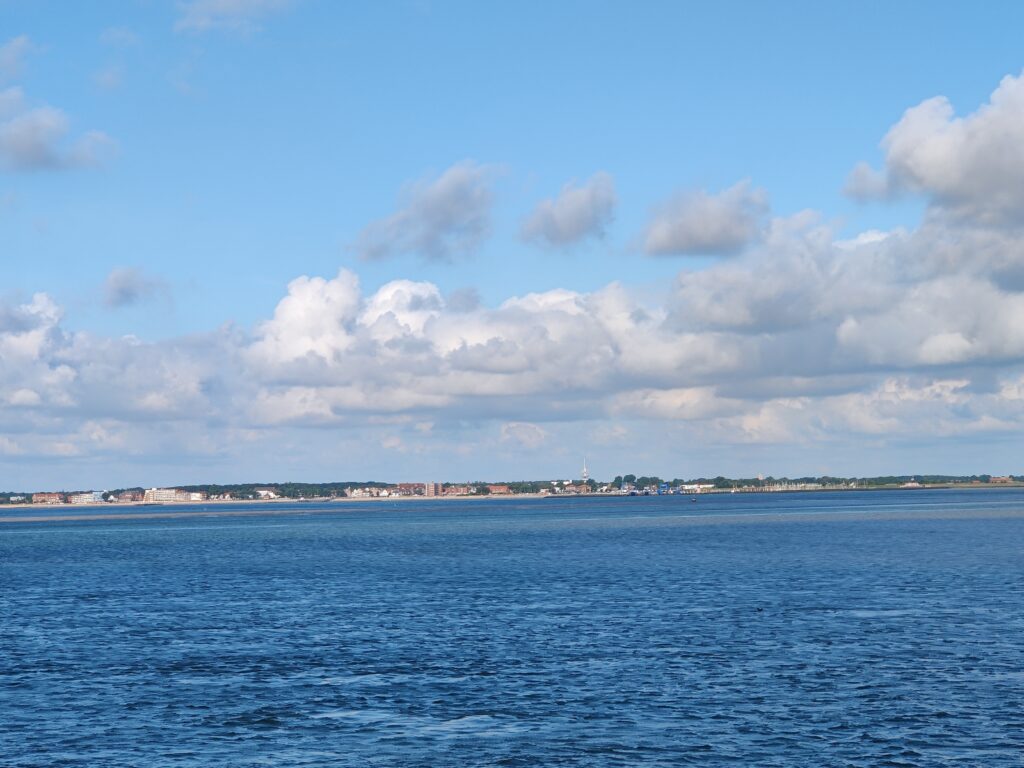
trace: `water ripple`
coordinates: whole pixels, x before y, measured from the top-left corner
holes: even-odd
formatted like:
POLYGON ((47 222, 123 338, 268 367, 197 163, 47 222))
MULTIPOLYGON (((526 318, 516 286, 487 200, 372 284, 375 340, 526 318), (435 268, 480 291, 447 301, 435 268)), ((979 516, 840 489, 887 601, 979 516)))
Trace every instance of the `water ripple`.
POLYGON ((822 496, 707 501, 696 514, 679 499, 433 505, 334 511, 295 518, 123 521, 9 525, 0 532, 0 760, 5 768, 65 766, 709 766, 1021 766, 1024 730, 1024 498, 975 492, 946 503, 922 504, 906 493, 835 497, 836 517, 822 496), (908 513, 879 517, 869 510, 876 499, 885 508, 908 513), (693 516, 719 516, 716 525, 692 525, 693 516))

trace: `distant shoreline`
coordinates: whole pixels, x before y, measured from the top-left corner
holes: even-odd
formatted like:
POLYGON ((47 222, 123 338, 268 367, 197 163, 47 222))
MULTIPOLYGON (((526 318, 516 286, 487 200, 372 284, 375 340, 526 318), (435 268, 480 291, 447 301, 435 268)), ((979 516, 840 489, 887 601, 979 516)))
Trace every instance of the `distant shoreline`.
MULTIPOLYGON (((72 504, 68 502, 52 503, 28 503, 22 502, 0 505, 0 510, 9 509, 88 509, 93 508, 112 509, 148 507, 183 507, 201 505, 230 505, 327 504, 344 503, 432 501, 523 499, 544 498, 552 494, 523 493, 525 494, 493 494, 434 496, 430 497, 419 495, 415 496, 310 498, 301 499, 289 498, 263 499, 215 499, 199 501, 135 502, 93 502, 72 504)), ((577 496, 614 496, 618 494, 573 494, 577 496)))
MULTIPOLYGON (((502 494, 474 494, 427 496, 422 495, 378 497, 372 496, 327 498, 323 497, 260 499, 214 499, 199 501, 133 502, 43 503, 19 502, 0 505, 0 510, 11 509, 114 509, 148 507, 182 507, 200 504, 209 505, 229 505, 246 504, 261 505, 396 502, 538 499, 545 498, 615 498, 635 496, 653 496, 659 494, 593 493, 566 494, 534 493, 502 494)), ((905 491, 945 490, 1023 489, 1024 483, 943 483, 908 487, 900 485, 877 485, 871 486, 769 489, 749 488, 724 488, 694 492, 673 493, 669 495, 694 496, 732 494, 779 494, 899 490, 905 491)), ((77 519, 83 516, 69 516, 77 519)))
MULTIPOLYGON (((715 525, 733 523, 810 522, 830 522, 848 520, 894 520, 992 518, 1024 518, 1024 509, 934 509, 927 511, 899 511, 892 509, 861 509, 838 512, 833 511, 785 512, 768 510, 759 512, 733 511, 716 514, 689 514, 681 512, 691 507, 681 504, 679 513, 643 518, 628 517, 632 524, 653 527, 669 524, 678 524, 680 520, 689 525, 715 525)), ((208 509, 181 511, 166 509, 150 512, 106 513, 71 515, 31 515, 12 517, 0 517, 0 523, 52 523, 176 519, 262 517, 316 515, 326 515, 339 509, 332 504, 315 504, 305 508, 284 508, 272 502, 262 509, 226 509, 222 501, 220 509, 208 509)), ((429 500, 421 496, 378 500, 401 502, 413 500, 429 500)), ((497 496, 494 500, 511 500, 525 497, 520 496, 497 496)), ((564 520, 554 516, 550 522, 574 523, 572 519, 564 520)), ((347 499, 342 501, 367 501, 376 499, 347 499)), ((172 506, 168 505, 125 505, 119 506, 172 506)))

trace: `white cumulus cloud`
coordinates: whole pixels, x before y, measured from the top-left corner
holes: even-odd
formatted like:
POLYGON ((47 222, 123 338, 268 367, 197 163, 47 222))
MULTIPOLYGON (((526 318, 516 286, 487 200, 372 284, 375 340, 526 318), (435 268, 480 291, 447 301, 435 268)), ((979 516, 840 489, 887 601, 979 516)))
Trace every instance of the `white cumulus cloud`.
POLYGON ((1004 77, 987 102, 970 114, 959 118, 947 98, 940 96, 931 98, 907 110, 881 141, 885 157, 883 171, 875 171, 865 164, 858 165, 851 174, 846 189, 855 196, 871 198, 902 192, 920 193, 952 215, 980 224, 1024 224, 1024 186, 1020 182, 1024 169, 1024 75, 1004 77))

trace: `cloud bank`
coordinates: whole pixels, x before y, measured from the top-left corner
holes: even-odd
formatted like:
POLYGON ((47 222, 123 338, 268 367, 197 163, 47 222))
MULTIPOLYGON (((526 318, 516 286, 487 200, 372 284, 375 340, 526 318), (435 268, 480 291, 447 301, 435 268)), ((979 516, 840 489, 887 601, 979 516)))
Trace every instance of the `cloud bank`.
MULTIPOLYGON (((11 462, 43 457, 217 457, 285 445, 299 457, 347 449, 352 460, 428 450, 453 468, 474 455, 565 450, 566 439, 622 444, 637 423, 646 439, 665 434, 705 446, 803 447, 815 455, 831 447, 877 445, 899 440, 1010 439, 1024 427, 1024 228, 1018 226, 1024 200, 1003 171, 988 179, 993 141, 1012 170, 1016 161, 1004 135, 1015 136, 1020 79, 1009 78, 977 113, 957 120, 935 99, 909 111, 887 134, 886 186, 925 196, 929 208, 920 227, 843 239, 815 212, 769 219, 765 194, 743 182, 717 195, 696 193, 676 199, 652 219, 647 246, 652 253, 731 253, 703 271, 681 271, 663 296, 645 295, 616 282, 589 293, 560 289, 514 296, 488 307, 466 291, 447 296, 432 282, 399 279, 367 292, 354 271, 295 277, 269 317, 249 328, 226 327, 198 336, 153 342, 98 336, 66 327, 61 308, 45 294, 0 306, 0 450, 11 462)), ((477 242, 489 226, 490 195, 485 167, 463 162, 408 189, 403 207, 365 232, 365 252, 378 256, 407 251, 446 258, 477 242)), ((589 231, 574 214, 593 180, 549 202, 541 230, 564 234, 589 231)), ((114 305, 140 295, 135 275, 120 274, 107 281, 114 305)))

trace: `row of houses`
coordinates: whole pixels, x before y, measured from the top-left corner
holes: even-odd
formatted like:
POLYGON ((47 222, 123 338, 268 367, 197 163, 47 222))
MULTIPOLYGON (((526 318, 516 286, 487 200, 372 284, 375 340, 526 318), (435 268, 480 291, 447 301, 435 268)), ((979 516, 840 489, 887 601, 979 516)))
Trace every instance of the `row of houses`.
POLYGON ((507 485, 497 484, 480 486, 472 485, 447 485, 437 482, 428 482, 424 483, 399 483, 395 485, 383 487, 379 486, 357 487, 346 489, 345 496, 351 498, 395 498, 419 496, 434 498, 439 497, 462 496, 475 495, 481 493, 481 488, 486 488, 488 493, 492 495, 511 495, 513 490, 507 485))
MULTIPOLYGON (((56 492, 42 492, 32 494, 31 499, 32 504, 88 504, 111 503, 168 503, 205 501, 209 496, 204 492, 192 492, 171 488, 154 488, 144 491, 128 490, 115 495, 102 491, 91 491, 70 493, 56 492)), ((18 497, 19 502, 24 497, 18 497)))

